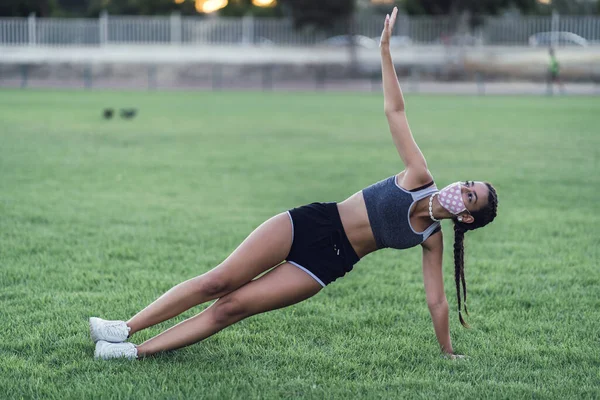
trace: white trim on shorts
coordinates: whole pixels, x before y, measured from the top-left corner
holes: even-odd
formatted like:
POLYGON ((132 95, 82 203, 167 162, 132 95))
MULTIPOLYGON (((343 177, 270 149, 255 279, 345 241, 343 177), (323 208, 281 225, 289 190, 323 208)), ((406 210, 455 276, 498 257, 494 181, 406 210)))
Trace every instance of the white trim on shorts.
MULTIPOLYGON (((310 271, 297 263, 292 261, 287 260, 287 262, 297 267, 307 273, 321 285, 324 287, 326 286, 319 278, 310 271)), ((290 212, 288 210, 287 213, 290 219, 292 226, 292 242, 293 244, 294 236, 294 223, 290 212)))
POLYGON ((293 261, 289 261, 289 259, 287 262, 297 267, 302 270, 308 274, 314 279, 321 285, 324 287, 326 286, 319 278, 310 271, 297 263, 293 261))
POLYGON ((292 227, 292 244, 294 240, 294 223, 290 212, 288 210, 287 213, 290 219, 292 227))

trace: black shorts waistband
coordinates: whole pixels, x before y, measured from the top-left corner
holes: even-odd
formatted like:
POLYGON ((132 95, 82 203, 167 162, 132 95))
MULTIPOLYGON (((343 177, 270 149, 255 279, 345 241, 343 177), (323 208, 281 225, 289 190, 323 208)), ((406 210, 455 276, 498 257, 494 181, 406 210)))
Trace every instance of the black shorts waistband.
POLYGON ((338 203, 333 202, 329 203, 324 203, 330 212, 338 232, 339 232, 340 236, 346 255, 347 260, 353 264, 357 263, 360 259, 354 250, 348 238, 342 223, 337 204, 338 203))
POLYGON ((326 285, 349 272, 359 260, 359 258, 348 239, 339 214, 337 203, 314 203, 289 210, 293 225, 294 235, 291 249, 288 255, 287 260, 308 271, 315 276, 322 285, 326 285))

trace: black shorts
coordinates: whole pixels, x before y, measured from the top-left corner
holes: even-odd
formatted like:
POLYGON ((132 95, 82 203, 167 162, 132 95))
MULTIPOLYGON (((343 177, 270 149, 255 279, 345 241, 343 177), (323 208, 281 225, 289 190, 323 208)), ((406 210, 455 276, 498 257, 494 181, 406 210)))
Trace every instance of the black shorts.
POLYGON ((300 207, 288 211, 292 224, 293 233, 291 249, 286 261, 300 268, 309 274, 323 286, 325 286, 348 273, 359 260, 359 258, 352 247, 343 228, 336 203, 314 203, 300 207))

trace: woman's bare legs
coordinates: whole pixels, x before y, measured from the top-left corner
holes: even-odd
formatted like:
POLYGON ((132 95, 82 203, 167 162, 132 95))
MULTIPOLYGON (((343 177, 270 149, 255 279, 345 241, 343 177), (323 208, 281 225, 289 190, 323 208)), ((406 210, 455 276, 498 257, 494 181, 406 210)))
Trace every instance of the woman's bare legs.
POLYGON ((194 306, 223 296, 237 289, 262 273, 284 261, 289 253, 292 242, 292 226, 288 213, 281 213, 268 220, 254 230, 226 260, 209 272, 176 285, 128 321, 127 324, 130 328, 130 335, 136 332, 176 316, 194 306))
POLYGON ((226 327, 245 318, 259 313, 284 307, 297 303, 310 297, 319 292, 322 286, 304 271, 288 263, 284 263, 270 271, 263 276, 248 283, 218 300, 198 315, 182 322, 138 346, 137 347, 138 357, 148 356, 158 352, 180 348, 200 341, 212 335, 226 327))

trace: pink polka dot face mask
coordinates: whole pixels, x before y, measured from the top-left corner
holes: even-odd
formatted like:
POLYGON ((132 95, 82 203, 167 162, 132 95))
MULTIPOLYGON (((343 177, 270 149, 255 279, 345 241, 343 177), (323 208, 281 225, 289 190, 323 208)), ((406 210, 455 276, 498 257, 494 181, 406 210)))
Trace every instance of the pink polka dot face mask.
POLYGON ((438 198, 440 203, 446 210, 455 215, 457 215, 466 210, 461 191, 461 187, 464 185, 460 182, 456 182, 447 186, 440 191, 438 198))

